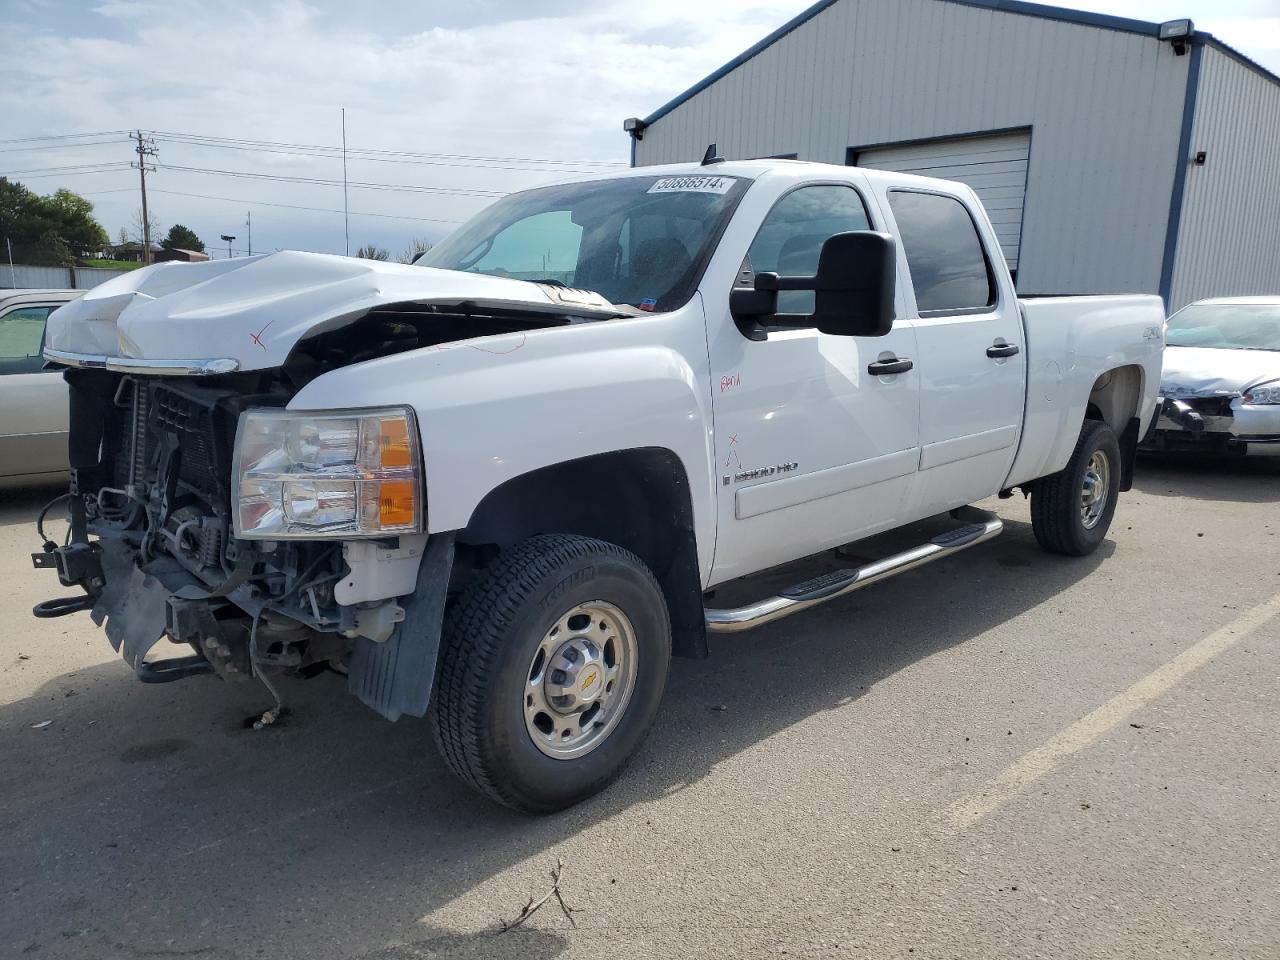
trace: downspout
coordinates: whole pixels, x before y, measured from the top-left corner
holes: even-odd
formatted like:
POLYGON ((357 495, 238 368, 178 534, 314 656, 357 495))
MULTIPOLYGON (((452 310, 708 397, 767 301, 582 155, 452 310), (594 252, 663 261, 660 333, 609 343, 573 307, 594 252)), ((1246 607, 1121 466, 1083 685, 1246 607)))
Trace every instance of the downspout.
POLYGON ((1165 241, 1159 293, 1164 300, 1166 311, 1171 310, 1174 273, 1187 177, 1191 158, 1191 144, 1205 39, 1201 34, 1197 33, 1192 36, 1180 137, 1165 241))

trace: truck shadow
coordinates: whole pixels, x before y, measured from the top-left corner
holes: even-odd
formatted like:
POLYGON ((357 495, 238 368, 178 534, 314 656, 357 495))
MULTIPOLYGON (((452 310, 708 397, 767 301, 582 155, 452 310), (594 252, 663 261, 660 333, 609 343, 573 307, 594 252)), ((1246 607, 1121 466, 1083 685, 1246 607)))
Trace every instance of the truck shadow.
MULTIPOLYGON (((536 857, 539 895, 564 839, 698 782, 717 765, 795 723, 854 702, 881 679, 1041 605, 1089 574, 1115 550, 1110 540, 1092 558, 1064 559, 1041 553, 1027 524, 1009 520, 1003 538, 754 633, 716 641, 710 661, 676 661, 657 729, 625 775, 604 794, 556 817, 527 818, 482 801, 453 779, 434 752, 424 720, 387 724, 345 695, 341 678, 332 675, 286 687, 294 712, 278 726, 257 733, 244 727, 244 718, 270 704, 260 688, 201 678, 155 687, 141 685, 115 660, 55 677, 26 698, 0 707, 0 843, 5 847, 5 906, 0 907, 0 941, 74 957, 204 950, 212 957, 249 955, 371 957, 400 960, 425 956, 554 957, 567 951, 573 933, 530 929, 498 934, 499 916, 475 917, 480 932, 464 934, 432 926, 426 916, 515 864, 536 857), (799 684, 793 676, 800 647, 807 663, 822 663, 799 684)), ((31 628, 32 659, 58 637, 31 628)), ((813 574, 833 563, 828 559, 804 565, 813 574)), ((776 786, 763 781, 755 786, 765 798, 776 786)), ((608 882, 603 878, 577 878, 584 885, 608 882)), ((513 899, 506 920, 524 906, 513 899)))

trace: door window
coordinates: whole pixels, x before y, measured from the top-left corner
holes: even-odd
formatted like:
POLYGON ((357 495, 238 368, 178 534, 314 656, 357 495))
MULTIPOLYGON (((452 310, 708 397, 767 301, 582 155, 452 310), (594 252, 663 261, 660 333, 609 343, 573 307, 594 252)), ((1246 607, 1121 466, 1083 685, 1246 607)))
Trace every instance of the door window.
MULTIPOLYGON (((813 276, 816 272, 821 248, 826 239, 835 234, 872 229, 863 199, 853 187, 838 185, 816 185, 797 189, 783 196, 774 206, 760 228, 749 250, 747 261, 740 275, 740 282, 748 286, 754 283, 754 273, 772 272, 782 276, 813 276)), ((778 313, 783 314, 812 314, 815 308, 815 294, 811 291, 783 291, 778 294, 778 313)))
POLYGON ((0 317, 0 375, 38 371, 43 367, 42 348, 46 320, 53 308, 48 306, 19 307, 0 317))
POLYGON ((910 271, 918 308, 921 316, 985 311, 997 302, 994 278, 974 222, 967 208, 956 198, 943 195, 891 190, 889 199, 910 271))

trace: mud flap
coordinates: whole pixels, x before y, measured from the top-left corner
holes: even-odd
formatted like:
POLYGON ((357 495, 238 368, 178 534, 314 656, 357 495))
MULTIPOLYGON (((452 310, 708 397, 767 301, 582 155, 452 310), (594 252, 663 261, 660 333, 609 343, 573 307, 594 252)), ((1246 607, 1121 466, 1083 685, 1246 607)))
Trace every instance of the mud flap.
MULTIPOLYGON (((1119 491, 1126 492, 1132 489, 1139 441, 1140 425, 1140 419, 1136 417, 1130 419, 1119 439, 1122 464, 1119 491)), ((1161 411, 1157 410, 1152 423, 1159 417, 1161 411)))
POLYGON ((420 717, 426 713, 433 689, 445 606, 454 555, 455 531, 430 535, 419 570, 414 595, 403 599, 404 619, 383 644, 357 637, 349 668, 348 691, 378 713, 393 721, 404 715, 420 717))

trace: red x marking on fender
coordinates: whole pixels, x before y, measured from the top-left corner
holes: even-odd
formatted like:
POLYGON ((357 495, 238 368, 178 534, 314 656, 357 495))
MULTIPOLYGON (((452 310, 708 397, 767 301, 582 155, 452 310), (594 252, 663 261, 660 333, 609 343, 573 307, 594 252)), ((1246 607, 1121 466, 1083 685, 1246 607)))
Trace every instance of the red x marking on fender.
POLYGON ((273 320, 267 323, 263 328, 256 333, 251 335, 251 340, 265 351, 268 350, 261 339, 261 337, 265 332, 274 322, 273 320))

